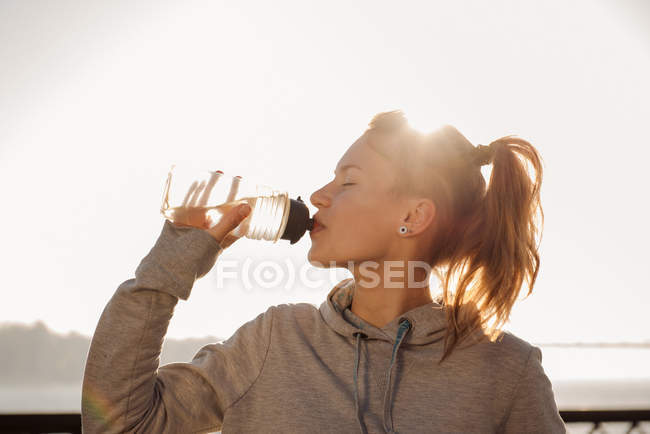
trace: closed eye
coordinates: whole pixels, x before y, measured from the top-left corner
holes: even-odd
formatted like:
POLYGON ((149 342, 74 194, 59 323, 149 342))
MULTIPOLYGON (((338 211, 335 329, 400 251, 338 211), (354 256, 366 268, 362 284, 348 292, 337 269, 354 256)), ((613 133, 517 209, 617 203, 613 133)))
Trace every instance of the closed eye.
POLYGON ((354 183, 344 183, 346 184, 342 184, 342 186, 355 185, 354 183))

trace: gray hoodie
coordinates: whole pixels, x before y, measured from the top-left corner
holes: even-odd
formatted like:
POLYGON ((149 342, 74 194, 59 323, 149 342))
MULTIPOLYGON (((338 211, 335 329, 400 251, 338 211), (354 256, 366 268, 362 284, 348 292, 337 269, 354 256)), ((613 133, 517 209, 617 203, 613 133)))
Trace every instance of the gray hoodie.
POLYGON ((223 434, 269 432, 308 433, 566 433, 565 427, 555 403, 552 386, 541 365, 541 350, 506 331, 498 342, 470 342, 458 348, 440 365, 445 319, 443 307, 438 301, 409 310, 380 329, 366 322, 349 310, 354 290, 354 279, 345 279, 333 287, 320 307, 306 303, 274 305, 240 327, 229 339, 203 346, 189 363, 172 363, 159 367, 159 357, 165 335, 178 299, 187 300, 195 280, 207 274, 224 249, 205 231, 189 227, 176 227, 166 219, 157 241, 136 269, 134 278, 121 283, 102 313, 92 340, 85 369, 82 394, 82 424, 84 432, 162 432, 201 433, 222 430, 223 434))

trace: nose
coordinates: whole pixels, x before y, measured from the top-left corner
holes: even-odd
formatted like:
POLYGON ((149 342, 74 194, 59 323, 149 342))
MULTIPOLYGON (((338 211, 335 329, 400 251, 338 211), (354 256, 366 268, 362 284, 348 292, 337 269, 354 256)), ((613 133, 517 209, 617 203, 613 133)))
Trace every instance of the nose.
POLYGON ((324 192, 324 187, 311 194, 310 198, 310 202, 316 207, 320 209, 320 208, 329 206, 330 200, 325 191, 324 192))

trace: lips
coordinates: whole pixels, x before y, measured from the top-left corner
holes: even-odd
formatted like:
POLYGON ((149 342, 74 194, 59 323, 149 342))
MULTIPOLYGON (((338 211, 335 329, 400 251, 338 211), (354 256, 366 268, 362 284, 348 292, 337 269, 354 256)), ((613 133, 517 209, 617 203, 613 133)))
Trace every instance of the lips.
POLYGON ((319 218, 316 214, 315 216, 314 214, 313 221, 314 219, 312 228, 310 232, 310 236, 321 231, 325 229, 325 226, 320 223, 319 218))
POLYGON ((313 233, 324 229, 325 227, 322 225, 316 220, 315 219, 313 227, 311 231, 313 233))
POLYGON ((320 218, 318 215, 314 215, 313 218, 314 222, 313 223, 312 231, 316 231, 316 230, 325 228, 325 226, 320 222, 320 218))

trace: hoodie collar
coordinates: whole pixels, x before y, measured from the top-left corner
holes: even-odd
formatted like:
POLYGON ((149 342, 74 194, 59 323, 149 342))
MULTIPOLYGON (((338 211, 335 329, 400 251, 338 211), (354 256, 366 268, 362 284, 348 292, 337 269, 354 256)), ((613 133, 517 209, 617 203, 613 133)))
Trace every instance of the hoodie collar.
POLYGON ((417 307, 396 317, 382 328, 375 327, 353 313, 350 309, 356 283, 353 278, 347 278, 336 284, 329 293, 326 299, 320 306, 320 311, 327 324, 336 332, 346 337, 355 338, 354 333, 360 331, 370 339, 376 339, 394 343, 397 337, 400 324, 405 318, 411 322, 411 330, 403 339, 403 344, 420 345, 427 344, 442 340, 444 336, 446 320, 444 306, 436 301, 417 307))

